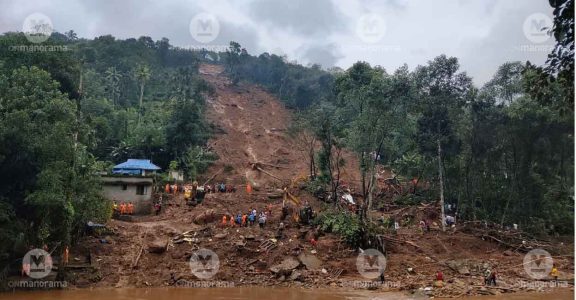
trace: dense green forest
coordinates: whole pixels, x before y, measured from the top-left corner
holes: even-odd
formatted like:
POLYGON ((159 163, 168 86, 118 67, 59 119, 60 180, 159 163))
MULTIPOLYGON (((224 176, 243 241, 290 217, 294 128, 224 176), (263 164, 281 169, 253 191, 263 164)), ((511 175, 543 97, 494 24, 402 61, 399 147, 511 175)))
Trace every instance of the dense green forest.
POLYGON ((53 244, 60 243, 69 244, 78 237, 87 221, 105 221, 111 214, 110 204, 101 198, 97 174, 130 157, 149 158, 164 169, 177 165, 193 176, 208 153, 202 148, 210 134, 210 129, 203 118, 204 96, 212 90, 198 75, 199 60, 194 52, 172 47, 166 39, 155 42, 147 36, 137 39, 117 40, 111 36, 103 36, 90 40, 77 38, 73 31, 65 34, 54 33, 46 44, 51 45, 65 45, 67 51, 13 51, 12 45, 30 45, 22 33, 6 33, 0 37, 0 238, 0 260, 6 261, 12 253, 19 253, 29 245, 53 244))
POLYGON ((426 193, 415 193, 396 200, 401 203, 416 203, 438 200, 439 189, 444 189, 445 203, 455 205, 461 218, 472 220, 489 220, 502 225, 519 224, 523 229, 537 233, 569 233, 573 232, 574 185, 574 66, 573 11, 569 3, 556 7, 553 34, 558 41, 545 66, 535 66, 529 62, 508 62, 500 66, 491 80, 481 87, 474 86, 471 79, 460 67, 457 58, 441 55, 412 71, 405 65, 392 72, 360 61, 347 70, 323 70, 318 66, 305 67, 288 62, 281 57, 265 53, 255 57, 248 54, 238 43, 232 42, 229 50, 221 56, 228 72, 235 81, 242 79, 263 85, 286 103, 300 112, 298 128, 314 133, 314 137, 322 146, 319 152, 310 156, 310 175, 322 184, 328 184, 334 194, 338 186, 337 175, 341 148, 353 149, 361 161, 362 193, 365 200, 364 212, 377 206, 378 199, 374 199, 375 164, 384 164, 408 180, 415 178, 419 181, 432 183, 433 187, 426 193))
POLYGON ((206 167, 204 158, 212 155, 203 148, 212 131, 203 114, 206 96, 213 92, 211 87, 199 77, 198 68, 201 62, 223 64, 234 85, 246 81, 259 84, 278 96, 298 117, 293 127, 310 133, 320 146, 312 149, 310 174, 316 183, 334 192, 338 186, 339 167, 346 163, 340 156, 340 149, 353 150, 359 158, 362 177, 361 192, 366 200, 362 214, 380 204, 374 191, 375 165, 382 164, 395 170, 401 177, 431 183, 431 189, 398 198, 396 202, 406 204, 437 200, 442 188, 446 203, 456 204, 460 218, 491 221, 502 224, 518 223, 525 230, 544 234, 573 233, 574 179, 574 65, 573 14, 565 16, 567 9, 556 8, 553 32, 558 44, 543 67, 526 62, 509 62, 502 65, 491 80, 481 87, 474 86, 472 79, 461 69, 457 58, 440 55, 421 66, 389 70, 360 61, 348 69, 323 69, 317 65, 303 66, 273 54, 251 55, 234 41, 227 52, 192 51, 172 46, 167 38, 155 41, 148 37, 120 40, 108 35, 90 39, 78 38, 74 32, 52 34, 46 45, 65 45, 67 51, 16 51, 10 46, 30 44, 22 33, 6 33, 0 36, 0 242, 0 262, 7 262, 15 253, 20 254, 30 245, 73 243, 88 220, 105 221, 111 213, 109 204, 100 197, 97 174, 130 157, 148 158, 165 169, 178 165, 192 179, 206 167))

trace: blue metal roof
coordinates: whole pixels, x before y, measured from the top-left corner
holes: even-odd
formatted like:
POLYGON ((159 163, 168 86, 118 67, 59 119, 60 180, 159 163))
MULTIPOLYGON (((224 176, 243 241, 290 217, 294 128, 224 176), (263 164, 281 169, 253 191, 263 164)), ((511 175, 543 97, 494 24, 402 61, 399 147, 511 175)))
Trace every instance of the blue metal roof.
POLYGON ((129 170, 160 170, 161 168, 152 163, 150 160, 142 159, 129 159, 125 162, 117 165, 113 168, 114 170, 118 169, 129 170))

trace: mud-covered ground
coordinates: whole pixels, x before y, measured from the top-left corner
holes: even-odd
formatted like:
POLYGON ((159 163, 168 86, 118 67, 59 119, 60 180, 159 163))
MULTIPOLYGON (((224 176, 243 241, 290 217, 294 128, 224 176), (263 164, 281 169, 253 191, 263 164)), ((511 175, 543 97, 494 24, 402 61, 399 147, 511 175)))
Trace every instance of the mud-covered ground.
MULTIPOLYGON (((220 261, 220 269, 211 281, 232 282, 236 286, 248 285, 261 286, 322 287, 349 289, 399 290, 438 296, 455 297, 467 295, 494 294, 522 291, 549 290, 533 284, 533 280, 524 272, 523 263, 524 254, 465 232, 458 227, 446 233, 434 228, 423 235, 414 224, 404 227, 389 237, 399 242, 386 243, 387 259, 384 286, 359 275, 355 264, 360 249, 351 249, 333 234, 320 234, 316 246, 309 240, 319 234, 315 228, 299 225, 289 217, 283 221, 285 228, 279 240, 276 235, 280 221, 282 198, 273 196, 279 193, 278 189, 299 177, 306 176, 308 168, 305 149, 299 141, 290 137, 286 131, 293 117, 276 98, 259 87, 243 83, 235 87, 231 86, 219 66, 203 65, 200 70, 201 75, 215 88, 215 94, 208 99, 206 114, 218 132, 209 142, 209 147, 220 156, 204 177, 219 173, 210 183, 225 181, 238 187, 237 193, 207 194, 203 204, 195 207, 185 206, 181 195, 171 198, 159 216, 136 216, 130 221, 111 220, 107 225, 111 232, 101 237, 86 236, 72 251, 72 263, 82 264, 90 252, 93 268, 70 269, 68 276, 74 287, 127 287, 168 286, 199 280, 190 271, 189 258, 196 249, 205 248, 216 252, 220 261), (222 215, 248 211, 252 208, 268 210, 270 205, 272 214, 264 228, 219 226, 222 215), (484 287, 482 273, 488 267, 498 272, 498 287, 484 287), (198 232, 188 242, 172 243, 173 238, 186 231, 198 232), (435 272, 443 271, 445 286, 423 290, 433 286, 435 272), (214 218, 205 224, 197 224, 193 221, 206 212, 214 218), (264 163, 263 169, 277 178, 253 169, 248 163, 264 163), (272 239, 275 247, 267 251, 260 249, 261 244, 272 239), (248 182, 256 189, 249 195, 244 189, 248 182), (158 248, 167 245, 162 253, 150 253, 149 249, 158 248)), ((557 241, 559 255, 553 258, 560 271, 560 280, 570 280, 567 290, 572 288, 574 270, 572 246, 574 241, 570 239, 563 244, 557 241)), ((358 180, 357 163, 350 153, 345 153, 346 165, 342 177, 353 189, 358 180)), ((303 201, 307 199, 317 212, 326 209, 327 204, 317 200, 304 190, 294 187, 291 191, 303 201)))

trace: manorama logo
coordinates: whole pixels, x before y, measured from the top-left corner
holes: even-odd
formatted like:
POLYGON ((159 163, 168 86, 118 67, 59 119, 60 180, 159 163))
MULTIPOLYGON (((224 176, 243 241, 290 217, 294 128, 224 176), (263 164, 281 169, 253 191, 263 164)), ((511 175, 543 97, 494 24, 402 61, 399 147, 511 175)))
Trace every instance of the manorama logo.
POLYGON ((53 266, 53 262, 50 254, 44 250, 40 249, 33 249, 28 251, 23 258, 22 265, 22 269, 27 276, 34 279, 40 279, 45 277, 49 275, 51 271, 53 266))
POLYGON ((523 260, 523 264, 525 272, 532 278, 537 280, 546 278, 550 273, 553 267, 553 259, 549 252, 542 249, 534 249, 526 254, 523 260))
POLYGON ((23 22, 22 31, 25 35, 28 41, 35 44, 41 43, 49 39, 53 31, 53 25, 51 19, 47 16, 41 13, 34 13, 27 16, 23 22))
POLYGON ((197 278, 206 280, 211 278, 216 275, 218 271, 220 266, 220 262, 217 254, 211 250, 207 249, 199 249, 193 253, 189 260, 189 264, 191 271, 197 278))
POLYGON ((356 263, 357 269, 360 275, 368 279, 375 279, 381 276, 384 272, 386 268, 387 261, 385 256, 379 251, 375 249, 367 249, 360 253, 357 258, 356 263))
POLYGON ((377 14, 365 14, 360 17, 357 21, 356 26, 356 33, 359 39, 365 43, 370 44, 375 44, 381 41, 384 36, 386 32, 387 27, 384 18, 377 14))
POLYGON ((547 32, 552 29, 553 23, 552 19, 545 14, 541 13, 535 13, 528 16, 525 20, 523 24, 523 31, 526 38, 533 43, 540 44, 548 41, 551 37, 547 32))
POLYGON ((195 40, 203 44, 209 43, 215 40, 218 36, 220 32, 220 24, 218 20, 214 14, 203 12, 198 14, 193 17, 190 23, 189 28, 190 33, 195 40))

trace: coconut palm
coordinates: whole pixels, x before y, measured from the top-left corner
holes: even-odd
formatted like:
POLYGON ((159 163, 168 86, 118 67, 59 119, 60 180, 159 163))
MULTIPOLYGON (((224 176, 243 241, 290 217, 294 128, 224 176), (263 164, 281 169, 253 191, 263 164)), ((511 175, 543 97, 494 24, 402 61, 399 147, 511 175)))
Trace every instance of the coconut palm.
POLYGON ((140 85, 139 109, 138 124, 140 124, 142 115, 143 97, 145 84, 149 79, 151 75, 150 68, 146 65, 138 65, 135 70, 134 72, 135 76, 138 81, 140 85))

